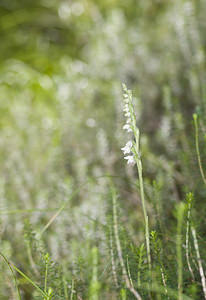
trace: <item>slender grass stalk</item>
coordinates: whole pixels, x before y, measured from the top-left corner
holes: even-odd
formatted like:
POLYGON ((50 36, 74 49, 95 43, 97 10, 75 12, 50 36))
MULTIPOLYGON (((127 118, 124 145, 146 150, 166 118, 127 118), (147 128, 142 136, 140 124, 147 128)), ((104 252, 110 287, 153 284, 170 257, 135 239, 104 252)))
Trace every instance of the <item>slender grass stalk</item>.
POLYGON ((203 168, 200 154, 199 143, 199 135, 198 120, 197 121, 198 117, 197 114, 193 114, 193 117, 195 129, 195 140, 196 150, 198 162, 199 167, 202 179, 205 184, 206 184, 206 179, 203 168))
POLYGON ((44 292, 47 293, 47 284, 48 270, 49 255, 47 252, 44 257, 45 263, 45 273, 44 288, 44 292))
POLYGON ((32 285, 41 293, 44 298, 44 299, 48 299, 48 294, 43 291, 36 283, 25 274, 19 269, 14 265, 12 263, 12 268, 16 270, 14 271, 16 271, 25 279, 32 285))
POLYGON ((192 193, 188 193, 186 198, 188 207, 187 210, 187 216, 186 233, 186 259, 189 271, 191 275, 193 282, 195 281, 194 273, 191 266, 189 252, 189 241, 190 225, 191 209, 191 207, 193 199, 193 195, 192 193))
POLYGON ((138 292, 132 287, 128 276, 123 258, 122 252, 119 235, 118 229, 117 212, 117 207, 116 209, 117 196, 116 191, 112 186, 111 190, 112 194, 113 208, 113 226, 115 239, 117 250, 118 255, 122 272, 123 278, 125 282, 125 284, 129 291, 133 294, 136 299, 141 300, 142 300, 142 298, 138 292))
POLYGON ((10 262, 8 260, 3 253, 0 252, 0 255, 8 266, 11 272, 14 279, 15 285, 17 291, 18 299, 21 300, 22 300, 18 284, 17 279, 12 267, 11 266, 10 262))
POLYGON ((196 251, 196 255, 199 269, 199 271, 201 279, 202 287, 205 300, 206 298, 206 279, 204 273, 203 267, 200 255, 198 242, 196 234, 196 231, 194 227, 192 226, 191 225, 191 230, 193 238, 195 251, 196 251))
POLYGON ((183 272, 182 253, 182 229, 184 214, 185 207, 184 203, 180 203, 177 208, 177 233, 176 248, 177 256, 177 260, 178 284, 178 300, 183 300, 182 295, 183 287, 182 289, 183 281, 183 272))
POLYGON ((131 285, 134 289, 134 287, 132 279, 129 265, 128 256, 127 254, 127 270, 130 282, 131 285))
POLYGON ((27 281, 37 289, 35 290, 38 290, 44 298, 42 299, 47 300, 51 300, 52 298, 52 290, 53 289, 49 288, 48 292, 44 291, 31 279, 18 268, 15 265, 8 261, 8 260, 0 251, 0 255, 5 261, 9 267, 13 275, 15 281, 16 289, 17 287, 18 296, 19 300, 21 300, 21 295, 18 286, 17 282, 16 277, 13 270, 14 270, 18 273, 27 281))
POLYGON ((134 123, 135 128, 134 132, 135 138, 135 143, 134 147, 135 149, 134 153, 137 166, 139 179, 140 193, 142 205, 143 212, 145 224, 145 234, 147 253, 148 263, 150 274, 151 272, 151 255, 150 250, 149 231, 149 224, 147 212, 146 207, 145 199, 144 186, 143 177, 142 166, 142 162, 140 156, 140 134, 139 130, 134 123))
MULTIPOLYGON (((140 193, 141 199, 143 212, 145 223, 145 238, 146 242, 147 256, 149 269, 150 275, 151 273, 151 259, 149 233, 149 223, 148 218, 145 201, 144 185, 143 181, 142 168, 142 163, 140 158, 138 154, 137 156, 137 152, 135 156, 136 161, 137 165, 138 172, 139 178, 140 193)), ((140 143, 137 140, 138 136, 136 136, 136 144, 137 146, 137 142, 140 143)), ((137 150, 135 151, 139 151, 139 147, 135 149, 137 150)))

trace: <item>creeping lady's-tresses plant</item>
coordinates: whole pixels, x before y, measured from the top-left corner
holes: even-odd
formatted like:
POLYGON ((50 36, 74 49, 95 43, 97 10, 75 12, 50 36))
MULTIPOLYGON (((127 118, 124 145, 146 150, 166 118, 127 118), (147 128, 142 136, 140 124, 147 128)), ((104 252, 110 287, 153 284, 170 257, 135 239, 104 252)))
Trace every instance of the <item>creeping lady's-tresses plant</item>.
POLYGON ((136 119, 133 102, 132 91, 128 89, 124 83, 123 86, 123 96, 124 106, 123 110, 126 118, 126 123, 123 127, 123 129, 132 134, 134 138, 133 140, 134 141, 130 140, 126 143, 125 147, 121 148, 124 154, 124 159, 126 159, 128 164, 135 165, 136 162, 138 172, 139 182, 142 207, 144 216, 145 226, 145 236, 147 252, 147 256, 148 262, 149 272, 151 272, 151 256, 150 252, 149 231, 149 227, 148 218, 145 201, 144 188, 143 178, 142 171, 142 164, 140 154, 140 133, 139 129, 136 125, 136 119))

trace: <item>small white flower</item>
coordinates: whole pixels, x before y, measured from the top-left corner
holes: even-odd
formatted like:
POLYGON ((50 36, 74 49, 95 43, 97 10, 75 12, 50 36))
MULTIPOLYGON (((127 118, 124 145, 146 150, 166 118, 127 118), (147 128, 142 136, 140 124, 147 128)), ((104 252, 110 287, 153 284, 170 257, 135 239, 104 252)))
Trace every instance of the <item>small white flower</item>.
POLYGON ((123 127, 123 130, 127 130, 127 132, 132 132, 132 130, 129 124, 125 124, 123 127))
POLYGON ((129 101, 129 100, 128 96, 127 98, 123 97, 125 98, 123 99, 126 105, 128 105, 129 101))
POLYGON ((122 150, 124 154, 129 154, 131 151, 131 149, 133 145, 132 141, 128 141, 125 146, 126 147, 121 148, 121 150, 122 150))
POLYGON ((123 110, 124 112, 128 113, 129 111, 129 106, 127 105, 126 104, 123 110))
POLYGON ((129 164, 134 165, 135 163, 134 156, 132 155, 130 155, 123 158, 127 160, 127 164, 129 164))
POLYGON ((130 115, 131 117, 130 112, 126 112, 125 115, 125 117, 130 117, 130 115))

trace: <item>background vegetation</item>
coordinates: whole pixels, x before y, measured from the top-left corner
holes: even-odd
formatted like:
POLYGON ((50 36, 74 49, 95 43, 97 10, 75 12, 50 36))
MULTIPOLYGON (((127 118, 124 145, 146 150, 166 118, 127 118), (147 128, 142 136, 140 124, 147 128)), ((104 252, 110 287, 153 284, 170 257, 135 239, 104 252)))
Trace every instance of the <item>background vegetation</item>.
POLYGON ((145 299, 204 299, 206 295, 204 288, 204 274, 199 271, 206 268, 205 239, 205 195, 206 129, 205 116, 206 94, 205 86, 206 54, 206 2, 202 0, 154 0, 127 1, 107 0, 64 0, 11 0, 0 0, 0 7, 0 192, 0 253, 0 300, 13 299, 74 299, 136 299, 132 286, 145 299), (144 220, 142 212, 137 169, 126 164, 121 149, 129 138, 122 128, 124 121, 121 82, 126 83, 133 91, 137 123, 141 133, 141 154, 146 202, 149 219, 152 263, 152 275, 148 268, 144 231, 144 220), (117 247, 119 238, 121 248, 117 247), (15 286, 15 277, 19 290, 15 286), (124 264, 122 268, 121 254, 124 264))

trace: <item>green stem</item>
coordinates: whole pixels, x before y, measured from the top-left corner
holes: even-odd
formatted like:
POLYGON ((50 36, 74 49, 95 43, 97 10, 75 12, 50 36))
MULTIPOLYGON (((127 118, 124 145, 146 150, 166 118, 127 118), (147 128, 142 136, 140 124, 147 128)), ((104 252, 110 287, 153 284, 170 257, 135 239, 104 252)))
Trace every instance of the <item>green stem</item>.
POLYGON ((46 261, 45 272, 45 279, 44 288, 44 292, 47 293, 47 283, 48 269, 48 264, 46 261))
POLYGON ((202 179, 205 184, 206 184, 206 180, 202 165, 201 157, 200 157, 199 140, 199 134, 198 125, 197 118, 198 118, 197 114, 193 114, 193 117, 195 129, 195 138, 196 150, 198 161, 198 163, 202 179))
POLYGON ((185 206, 183 203, 180 203, 177 208, 177 231, 176 250, 177 254, 178 280, 178 300, 182 300, 183 299, 182 296, 183 286, 182 288, 183 282, 183 272, 182 253, 182 227, 184 214, 185 206))
POLYGON ((145 237, 146 243, 147 255, 149 271, 151 274, 151 256, 150 249, 149 232, 149 225, 148 218, 145 201, 144 185, 142 171, 142 163, 140 158, 136 155, 136 160, 138 172, 139 179, 140 193, 141 200, 143 212, 145 225, 145 237))
POLYGON ((24 278, 38 290, 46 299, 47 295, 37 284, 36 284, 26 275, 14 265, 12 263, 12 267, 24 278))
POLYGON ((0 252, 0 255, 4 260, 8 266, 11 272, 14 279, 15 284, 19 300, 23 299, 21 297, 21 296, 19 288, 17 281, 17 279, 14 273, 13 268, 12 268, 10 263, 6 257, 5 257, 3 253, 0 252))

